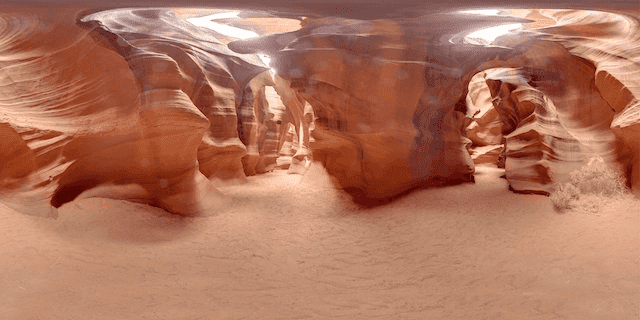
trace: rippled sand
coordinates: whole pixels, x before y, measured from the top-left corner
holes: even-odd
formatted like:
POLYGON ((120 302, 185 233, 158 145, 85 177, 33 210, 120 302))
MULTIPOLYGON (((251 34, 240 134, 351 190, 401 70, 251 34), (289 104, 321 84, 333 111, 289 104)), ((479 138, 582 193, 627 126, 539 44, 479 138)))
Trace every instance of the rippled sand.
POLYGON ((640 313, 640 214, 637 203, 618 202, 597 213, 583 212, 555 213, 547 196, 510 194, 499 169, 479 167, 475 183, 415 192, 387 206, 358 211, 330 186, 327 174, 315 163, 306 176, 288 175, 283 170, 251 178, 245 184, 219 187, 230 203, 219 212, 196 218, 180 218, 151 207, 119 200, 83 199, 62 206, 57 221, 23 215, 5 208, 0 211, 0 319, 638 319, 640 313))

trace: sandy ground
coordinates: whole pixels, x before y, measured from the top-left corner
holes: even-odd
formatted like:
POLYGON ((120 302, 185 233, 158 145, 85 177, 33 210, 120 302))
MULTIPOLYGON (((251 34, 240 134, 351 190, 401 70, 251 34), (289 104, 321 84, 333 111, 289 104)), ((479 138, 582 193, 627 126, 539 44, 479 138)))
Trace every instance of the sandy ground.
POLYGON ((358 211, 344 201, 343 196, 331 188, 325 172, 315 163, 304 178, 279 171, 252 178, 245 184, 220 188, 233 202, 227 209, 197 218, 180 218, 164 214, 162 210, 124 201, 100 199, 85 199, 64 205, 57 220, 26 216, 4 208, 0 213, 0 319, 468 319, 640 319, 640 209, 633 202, 620 202, 598 212, 555 213, 547 197, 509 193, 498 169, 478 168, 477 183, 415 192, 388 206, 358 211))

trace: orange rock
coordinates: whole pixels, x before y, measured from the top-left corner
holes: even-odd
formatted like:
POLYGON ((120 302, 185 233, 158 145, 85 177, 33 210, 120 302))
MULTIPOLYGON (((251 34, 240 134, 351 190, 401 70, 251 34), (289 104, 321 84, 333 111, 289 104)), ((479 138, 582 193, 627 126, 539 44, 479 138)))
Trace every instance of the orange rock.
MULTIPOLYGON (((570 117, 572 113, 566 108, 597 108, 599 105, 567 105, 563 108, 557 107, 554 100, 539 89, 545 87, 541 85, 537 89, 525 83, 510 84, 512 77, 506 76, 504 81, 492 80, 492 93, 496 98, 496 108, 507 118, 511 119, 510 123, 517 123, 517 127, 505 136, 506 159, 505 166, 506 177, 512 190, 523 192, 549 193, 554 189, 553 182, 569 182, 569 173, 585 164, 593 157, 602 157, 612 164, 614 160, 610 148, 613 141, 611 133, 602 126, 585 128, 575 122, 583 119, 574 119, 570 117)), ((521 70, 513 69, 511 75, 519 74, 521 70)), ((565 97, 559 101, 568 102, 569 98, 565 97)), ((579 87, 572 87, 577 91, 585 90, 579 87)), ((587 73, 582 77, 589 77, 587 73)), ((601 107, 607 107, 606 103, 601 107)))
POLYGON ((473 118, 471 123, 465 129, 465 136, 471 140, 474 146, 484 146, 502 144, 502 120, 499 114, 493 106, 491 94, 486 82, 486 72, 484 71, 473 76, 469 84, 469 91, 466 98, 466 102, 468 110, 467 115, 473 118))
MULTIPOLYGON (((138 200, 181 214, 194 214, 214 205, 206 200, 211 191, 205 177, 228 178, 243 176, 240 159, 247 151, 238 137, 235 92, 252 78, 268 69, 257 57, 237 55, 218 42, 186 24, 166 10, 113 10, 88 16, 80 23, 84 28, 76 26, 74 9, 53 14, 25 9, 0 16, 5 21, 10 21, 2 31, 3 44, 0 54, 7 80, 0 87, 5 98, 14 102, 2 106, 2 113, 10 115, 8 124, 2 124, 0 134, 12 152, 11 159, 0 159, 13 169, 2 171, 3 188, 14 187, 14 200, 21 194, 36 202, 50 203, 57 208, 79 196, 103 196, 138 200), (20 184, 5 182, 26 176, 20 184), (138 185, 136 190, 124 188, 128 185, 138 185)), ((26 213, 46 215, 51 213, 46 204, 40 213, 25 209, 26 213)))
POLYGON ((0 13, 0 66, 3 70, 0 143, 5 152, 0 157, 0 188, 15 199, 26 199, 45 214, 79 196, 112 196, 119 186, 136 185, 137 191, 124 191, 117 197, 132 198, 182 214, 198 213, 214 205, 206 200, 211 191, 207 178, 232 179, 268 169, 268 162, 241 163, 242 156, 266 157, 276 140, 267 135, 288 129, 288 120, 296 125, 297 145, 292 172, 299 172, 313 158, 321 162, 338 185, 366 204, 377 204, 414 188, 433 186, 435 181, 472 181, 474 169, 465 132, 477 143, 494 143, 505 133, 507 178, 515 191, 549 192, 551 183, 565 181, 569 173, 594 155, 625 168, 630 185, 637 190, 640 183, 638 136, 638 27, 634 20, 604 12, 581 17, 579 11, 542 10, 517 13, 534 20, 532 26, 548 36, 545 41, 510 35, 496 40, 498 45, 519 45, 511 50, 466 44, 460 40, 470 25, 492 24, 500 18, 471 18, 449 14, 394 20, 353 20, 337 18, 309 18, 302 21, 300 30, 226 44, 216 39, 211 32, 187 23, 167 9, 121 9, 99 12, 76 21, 77 9, 61 9, 53 13, 46 9, 24 8, 0 13), (251 81, 269 68, 256 57, 256 52, 270 53, 279 76, 272 85, 290 114, 280 126, 259 117, 266 114, 264 85, 251 81), (471 106, 465 104, 472 76, 485 69, 485 83, 495 99, 476 129, 468 127, 471 106), (242 88, 251 87, 247 106, 238 107, 242 88), (314 140, 309 137, 316 117, 314 140), (238 113, 242 113, 239 136, 238 113))
POLYGON ((322 163, 339 186, 365 202, 376 203, 416 187, 431 185, 433 180, 472 181, 473 164, 466 149, 467 141, 461 134, 466 122, 464 111, 453 111, 466 90, 459 79, 467 70, 473 70, 482 56, 496 53, 477 52, 478 56, 460 64, 452 55, 466 53, 448 51, 449 47, 427 52, 407 50, 417 45, 404 42, 407 31, 411 26, 389 21, 360 21, 328 18, 304 20, 302 32, 268 36, 260 39, 232 42, 230 48, 242 52, 267 52, 272 56, 274 68, 310 103, 317 117, 312 146, 314 158, 322 163), (439 69, 425 69, 424 61, 431 58, 439 69))

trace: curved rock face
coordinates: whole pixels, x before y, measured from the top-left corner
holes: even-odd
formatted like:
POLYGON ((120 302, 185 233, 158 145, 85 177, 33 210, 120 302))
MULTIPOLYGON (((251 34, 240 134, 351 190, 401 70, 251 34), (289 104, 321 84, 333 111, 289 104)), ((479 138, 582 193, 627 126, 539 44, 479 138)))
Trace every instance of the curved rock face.
POLYGON ((467 89, 462 77, 470 78, 476 67, 486 60, 494 58, 502 49, 480 48, 473 57, 469 57, 470 46, 425 37, 421 32, 429 27, 437 27, 437 21, 415 20, 402 22, 380 21, 362 21, 335 19, 306 19, 300 31, 257 39, 232 42, 229 48, 243 53, 266 52, 274 58, 274 66, 313 107, 317 117, 313 148, 314 158, 322 162, 339 186, 366 203, 374 203, 381 199, 386 199, 416 187, 432 185, 436 181, 471 181, 474 168, 465 146, 468 141, 461 134, 466 124, 464 99, 467 89))
POLYGON ((137 199, 177 213, 195 213, 207 209, 208 178, 228 179, 243 176, 245 169, 260 171, 253 164, 242 166, 241 157, 266 154, 266 133, 278 124, 258 119, 265 114, 264 84, 255 78, 269 69, 254 53, 269 53, 279 76, 272 84, 295 122, 299 148, 293 158, 310 161, 309 144, 313 150, 313 158, 321 162, 340 187, 365 204, 377 204, 409 190, 445 182, 473 181, 474 167, 467 150, 472 135, 467 128, 475 109, 467 100, 472 76, 486 69, 484 85, 491 91, 493 133, 499 126, 506 141, 507 177, 514 190, 548 192, 552 182, 565 180, 568 173, 595 155, 626 170, 631 187, 640 187, 639 67, 638 19, 609 13, 560 10, 510 10, 491 18, 450 13, 389 20, 353 20, 338 18, 306 18, 300 30, 223 44, 206 29, 199 28, 165 9, 119 9, 94 13, 76 21, 77 10, 61 8, 54 12, 45 9, 13 8, 0 15, 0 91, 0 142, 4 152, 0 157, 2 201, 43 215, 83 194, 137 199), (492 42, 472 41, 464 36, 474 28, 514 22, 526 23, 527 33, 501 37, 492 42), (315 116, 314 142, 308 137, 315 116))
POLYGON ((503 123, 498 111, 494 108, 491 93, 487 84, 486 73, 487 72, 483 71, 474 75, 469 84, 469 91, 467 95, 466 102, 468 110, 467 116, 471 117, 472 121, 470 125, 466 127, 464 134, 471 140, 474 146, 482 146, 497 145, 502 143, 503 135, 502 137, 503 123))
MULTIPOLYGON (((167 9, 121 9, 101 12, 84 17, 82 21, 94 27, 98 27, 100 32, 128 62, 141 87, 142 92, 152 89, 170 89, 183 91, 190 99, 192 104, 205 115, 211 124, 198 149, 198 160, 201 171, 208 177, 227 179, 242 176, 240 159, 245 155, 246 149, 238 137, 236 110, 236 93, 244 88, 250 88, 248 94, 255 92, 250 101, 254 105, 260 102, 259 88, 262 81, 251 86, 249 82, 259 74, 266 71, 267 67, 257 56, 247 55, 242 56, 232 52, 221 42, 209 34, 208 29, 196 27, 167 9)), ((252 148, 255 141, 249 141, 252 148)), ((258 150, 250 150, 251 155, 258 150)))
MULTIPOLYGON (((266 172, 265 161, 265 153, 262 147, 270 124, 274 116, 270 111, 270 107, 265 92, 266 86, 269 85, 273 86, 273 80, 267 71, 263 73, 251 80, 249 84, 244 88, 242 97, 238 98, 239 102, 237 107, 238 117, 238 130, 241 140, 247 148, 247 153, 242 159, 244 171, 247 176, 253 175, 266 172)), ((276 131, 271 128, 274 133, 276 131)))
POLYGON ((553 189, 553 182, 568 182, 569 173, 587 162, 591 157, 601 157, 611 165, 616 165, 614 150, 614 137, 609 127, 614 115, 614 110, 601 96, 599 91, 595 86, 595 66, 590 62, 572 55, 560 44, 549 42, 534 42, 529 45, 521 56, 515 57, 508 62, 523 66, 517 69, 496 69, 487 71, 487 83, 494 98, 494 103, 503 121, 503 131, 506 141, 506 161, 505 166, 506 176, 513 191, 548 193, 553 189))
POLYGON ((589 88, 597 91, 613 110, 613 120, 607 123, 611 115, 593 112, 576 107, 574 113, 579 113, 586 117, 604 117, 603 124, 608 124, 615 137, 615 147, 611 150, 616 153, 617 161, 627 175, 628 183, 637 194, 640 190, 640 146, 636 141, 640 132, 637 124, 640 122, 640 103, 638 99, 640 95, 640 23, 637 10, 634 15, 627 15, 596 11, 564 10, 509 10, 508 14, 530 19, 529 28, 545 33, 568 49, 571 54, 591 61, 595 68, 595 75, 588 78, 592 81, 589 88))
POLYGON ((285 136, 289 123, 293 124, 298 138, 298 147, 292 157, 289 173, 303 174, 311 163, 310 134, 314 121, 314 114, 309 103, 291 88, 291 83, 285 80, 278 75, 271 75, 265 72, 251 81, 244 91, 244 95, 238 109, 239 115, 239 131, 242 137, 242 142, 247 146, 248 154, 242 158, 246 175, 253 175, 266 172, 275 166, 278 151, 285 136), (268 88, 270 95, 267 99, 266 92, 268 88))
POLYGON ((284 79, 279 75, 274 76, 275 84, 273 87, 285 107, 287 117, 285 122, 281 123, 281 138, 285 138, 285 131, 289 123, 293 124, 297 138, 297 149, 293 155, 288 173, 299 174, 303 174, 310 165, 312 158, 310 143, 311 143, 311 132, 314 127, 314 121, 315 115, 311 106, 304 97, 293 89, 290 81, 284 79))
MULTIPOLYGON (((47 12, 30 9, 17 10, 0 14, 0 23, 3 27, 0 37, 3 44, 0 50, 3 80, 1 86, 2 96, 0 104, 3 150, 11 150, 3 160, 2 180, 3 189, 12 193, 3 195, 5 202, 27 213, 47 215, 52 211, 48 201, 53 195, 63 199, 68 192, 57 183, 65 174, 65 168, 92 152, 79 150, 71 145, 80 135, 87 144, 101 142, 102 149, 127 143, 135 136, 141 141, 144 133, 134 129, 140 126, 139 114, 141 107, 136 82, 127 64, 121 56, 91 38, 88 31, 76 27, 72 19, 75 12, 62 10, 55 17, 48 17, 47 12), (50 35, 57 33, 61 35, 55 38, 50 35)), ((123 167, 128 162, 126 157, 118 161, 123 167)))
MULTIPOLYGON (((506 15, 531 19, 532 29, 547 36, 547 40, 537 40, 529 34, 503 37, 494 42, 499 46, 508 46, 518 49, 499 55, 500 49, 455 43, 457 27, 451 22, 425 19, 386 21, 359 21, 339 19, 306 19, 301 31, 230 43, 230 48, 238 52, 266 52, 275 57, 275 66, 313 106, 319 117, 314 152, 342 188, 366 199, 389 197, 414 187, 426 185, 433 179, 456 180, 473 172, 460 133, 466 131, 479 145, 498 141, 499 134, 494 134, 491 141, 482 141, 477 130, 460 130, 470 112, 465 104, 466 85, 475 71, 499 67, 519 68, 518 73, 506 70, 487 77, 497 106, 487 121, 507 135, 507 176, 514 190, 548 193, 553 181, 562 182, 568 174, 593 156, 603 157, 610 164, 630 167, 630 185, 637 177, 637 147, 624 138, 615 138, 613 131, 622 136, 633 136, 634 126, 610 130, 619 123, 636 123, 634 89, 634 72, 613 68, 617 58, 631 70, 636 70, 634 53, 606 43, 604 36, 624 38, 636 49, 636 20, 606 13, 578 20, 583 11, 549 10, 536 13, 554 17, 539 24, 532 12, 506 11, 506 15), (593 26, 601 24, 604 18, 612 30, 597 34, 593 26), (619 58, 597 55, 599 48, 620 53, 619 58), (622 95, 611 94, 612 89, 622 90, 622 95), (626 82, 616 81, 617 77, 630 78, 626 82)), ((466 24, 463 19, 458 21, 458 26, 466 24)))
MULTIPOLYGON (((49 202, 56 208, 72 200, 87 190, 106 185, 136 185, 135 190, 115 197, 135 198, 176 213, 189 214, 203 210, 203 196, 209 188, 205 176, 228 178, 242 174, 241 158, 247 150, 238 137, 235 92, 252 78, 268 69, 257 57, 237 55, 206 35, 206 31, 186 24, 166 10, 119 10, 103 12, 85 17, 79 28, 74 20, 75 11, 60 11, 53 17, 45 12, 24 10, 1 15, 3 25, 1 58, 3 65, 2 139, 12 153, 2 159, 2 166, 12 168, 1 171, 2 187, 25 197, 11 196, 7 201, 19 207, 27 198, 40 206, 34 214, 48 214, 49 202)), ((113 197, 114 189, 95 194, 113 197)))

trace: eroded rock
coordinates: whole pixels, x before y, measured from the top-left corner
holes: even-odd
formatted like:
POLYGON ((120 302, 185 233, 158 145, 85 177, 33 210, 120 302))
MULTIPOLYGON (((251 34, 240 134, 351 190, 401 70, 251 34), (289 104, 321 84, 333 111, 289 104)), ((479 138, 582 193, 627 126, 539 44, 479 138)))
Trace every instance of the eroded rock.
POLYGON ((585 164, 590 158, 601 157, 610 165, 616 165, 613 149, 614 137, 609 128, 614 112, 606 101, 601 98, 598 89, 594 87, 595 67, 586 60, 573 56, 559 44, 547 42, 534 42, 521 55, 510 62, 518 61, 524 65, 520 69, 502 69, 487 76, 487 82, 494 98, 495 106, 503 119, 506 144, 506 161, 505 165, 506 177, 514 191, 548 193, 554 189, 554 182, 568 182, 569 173, 585 164))
POLYGON ((300 164, 310 161, 312 153, 326 168, 338 186, 366 204, 381 203, 411 189, 439 184, 473 180, 474 167, 467 150, 470 143, 494 143, 502 133, 506 141, 506 173, 513 190, 547 192, 552 182, 562 182, 569 173, 594 155, 624 170, 633 189, 640 185, 640 149, 637 144, 638 130, 638 21, 604 12, 581 17, 579 10, 511 11, 511 16, 532 19, 531 27, 547 37, 539 39, 530 33, 496 39, 495 47, 470 44, 461 40, 471 27, 520 21, 512 18, 487 18, 445 14, 393 20, 353 20, 337 18, 309 18, 302 21, 302 30, 228 43, 234 52, 210 34, 163 9, 117 9, 94 14, 75 21, 76 10, 62 9, 54 14, 46 10, 25 8, 2 14, 0 61, 4 76, 0 84, 0 133, 4 154, 0 157, 3 200, 18 206, 27 199, 33 210, 47 213, 81 195, 113 197, 118 186, 135 185, 137 192, 122 192, 119 197, 132 198, 178 213, 199 213, 207 207, 208 178, 232 179, 243 176, 245 170, 265 171, 269 164, 242 164, 241 157, 272 155, 274 131, 284 132, 289 124, 257 119, 270 113, 255 103, 264 100, 263 84, 252 87, 251 79, 269 69, 254 53, 270 53, 279 76, 272 85, 295 122, 299 147, 293 157, 300 164), (466 100, 472 76, 486 69, 484 85, 492 92, 493 109, 487 109, 483 135, 467 128, 474 109, 466 100), (247 86, 252 89, 247 106, 238 108, 238 100, 247 86), (243 141, 238 133, 238 110, 252 110, 240 124, 243 141), (316 117, 314 141, 308 136, 316 117))
MULTIPOLYGON (((370 203, 389 198, 416 187, 432 185, 433 181, 471 181, 474 168, 466 148, 468 141, 461 134, 468 123, 465 116, 467 110, 462 103, 458 110, 453 110, 466 95, 466 83, 477 66, 501 52, 500 48, 486 48, 478 50, 470 57, 471 48, 463 44, 454 44, 424 37, 426 26, 417 21, 398 22, 386 21, 363 21, 328 19, 305 19, 301 31, 230 43, 230 48, 239 52, 266 52, 274 58, 273 65, 312 106, 317 117, 313 143, 314 159, 321 161, 340 187, 366 202, 370 203)), ((430 21, 429 26, 435 26, 438 22, 430 21)), ((441 31, 447 28, 437 27, 441 31)))
POLYGON ((467 114, 472 118, 472 123, 465 128, 465 136, 471 140, 474 146, 485 146, 501 144, 503 139, 502 133, 503 127, 503 122, 498 111, 494 108, 491 93, 487 84, 487 80, 485 76, 486 72, 482 71, 474 76, 471 80, 469 86, 469 93, 467 94, 466 103, 469 110, 467 114))
MULTIPOLYGON (((119 10, 103 12, 85 17, 80 27, 76 25, 74 10, 60 11, 53 17, 47 12, 26 9, 1 15, 4 21, 2 59, 6 76, 3 85, 3 138, 17 156, 3 160, 3 165, 11 163, 13 170, 2 172, 3 185, 11 185, 14 193, 25 195, 31 201, 42 203, 43 214, 49 214, 46 203, 59 207, 95 187, 110 185, 115 187, 89 192, 93 196, 113 196, 116 186, 137 185, 137 191, 120 193, 117 197, 135 199, 158 206, 175 213, 191 214, 203 211, 209 186, 205 176, 229 178, 243 174, 240 159, 247 151, 238 138, 235 92, 252 78, 268 68, 256 57, 237 55, 198 28, 184 23, 166 10, 119 10), (21 166, 13 166, 13 159, 21 159, 21 166), (26 176, 20 183, 14 179, 26 176)), ((21 197, 12 195, 13 203, 18 207, 21 197)))

